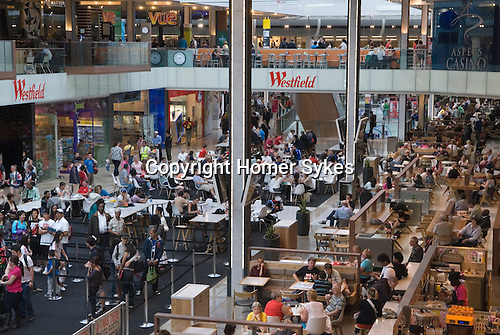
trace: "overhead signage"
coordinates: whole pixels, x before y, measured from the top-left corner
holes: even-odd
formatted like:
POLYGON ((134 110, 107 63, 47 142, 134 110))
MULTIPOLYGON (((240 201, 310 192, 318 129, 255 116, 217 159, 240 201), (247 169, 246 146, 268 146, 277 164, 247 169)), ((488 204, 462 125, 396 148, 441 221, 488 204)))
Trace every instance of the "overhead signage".
POLYGON ((26 85, 26 79, 13 80, 15 97, 15 101, 39 100, 44 99, 45 97, 45 83, 41 83, 35 84, 36 83, 26 85))
POLYGON ((272 88, 315 88, 317 83, 316 80, 318 76, 313 76, 301 77, 300 75, 296 76, 287 76, 287 71, 269 71, 270 79, 272 88))
POLYGON ((446 61, 446 66, 447 70, 472 71, 484 71, 487 67, 487 61, 484 57, 484 54, 481 48, 459 48, 461 47, 452 49, 450 56, 446 61))
POLYGON ((154 25, 158 24, 161 25, 165 25, 174 26, 178 25, 178 13, 175 11, 172 11, 168 12, 148 12, 148 14, 151 24, 154 25))

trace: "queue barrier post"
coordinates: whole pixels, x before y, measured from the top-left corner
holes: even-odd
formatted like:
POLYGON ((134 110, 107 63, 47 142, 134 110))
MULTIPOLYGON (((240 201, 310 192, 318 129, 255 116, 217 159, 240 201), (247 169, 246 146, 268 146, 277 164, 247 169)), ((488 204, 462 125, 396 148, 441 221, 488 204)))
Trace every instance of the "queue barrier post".
MULTIPOLYGON (((89 310, 89 299, 88 301, 89 289, 88 280, 86 276, 85 281, 86 286, 85 295, 85 313, 86 317, 89 310)), ((82 324, 88 324, 89 321, 90 323, 90 321, 87 317, 79 322, 82 324)))
POLYGON ((125 335, 129 335, 129 314, 130 310, 129 299, 129 294, 128 291, 125 295, 125 310, 126 308, 125 315, 125 335))
POLYGON ((192 249, 192 265, 193 269, 192 267, 193 277, 193 283, 196 284, 196 272, 195 255, 195 251, 196 250, 192 249))
MULTIPOLYGON (((174 295, 174 268, 172 264, 171 266, 171 272, 170 270, 171 276, 171 296, 174 295)), ((170 304, 164 307, 168 310, 170 310, 172 309, 172 305, 170 304)))
POLYGON ((208 275, 209 278, 217 278, 221 277, 221 274, 218 274, 216 268, 216 259, 217 247, 216 242, 217 244, 216 238, 214 235, 213 240, 213 244, 212 248, 213 256, 213 272, 209 274, 208 275))
POLYGON ((151 328, 155 325, 152 323, 148 322, 148 283, 149 282, 145 281, 144 290, 144 297, 145 301, 144 305, 145 321, 141 324, 138 326, 143 329, 151 328))
MULTIPOLYGON (((76 256, 75 257, 77 262, 79 259, 79 247, 78 243, 75 243, 76 252, 76 256)), ((72 282, 75 283, 79 283, 83 282, 83 279, 81 278, 73 278, 72 282)), ((79 272, 79 267, 77 267, 77 272, 76 277, 80 277, 78 276, 79 272)))
POLYGON ((51 297, 47 298, 51 301, 57 301, 62 299, 62 296, 58 296, 56 292, 57 287, 58 283, 58 278, 56 274, 56 265, 55 258, 53 258, 52 261, 52 269, 51 269, 53 281, 52 279, 52 290, 51 297))

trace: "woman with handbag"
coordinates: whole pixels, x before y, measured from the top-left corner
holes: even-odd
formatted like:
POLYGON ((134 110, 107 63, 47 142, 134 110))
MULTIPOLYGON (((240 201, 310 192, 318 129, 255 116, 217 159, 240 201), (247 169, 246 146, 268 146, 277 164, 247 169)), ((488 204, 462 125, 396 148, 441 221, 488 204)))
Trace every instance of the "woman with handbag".
POLYGON ((6 286, 6 293, 5 298, 7 315, 6 318, 6 325, 0 330, 5 331, 12 329, 19 328, 21 324, 21 313, 20 308, 22 300, 22 286, 21 282, 22 272, 19 266, 19 259, 16 255, 12 255, 9 259, 9 262, 6 270, 6 274, 1 278, 0 284, 6 286), (11 327, 11 311, 14 310, 15 314, 15 325, 11 327))
POLYGON ((164 250, 164 240, 158 235, 157 230, 153 225, 149 229, 149 235, 150 235, 144 244, 143 251, 146 258, 147 267, 143 277, 147 282, 152 284, 153 291, 158 295, 160 294, 158 287, 158 269, 160 260, 164 250))
POLYGON ((117 284, 117 291, 120 295, 121 285, 123 288, 123 296, 128 293, 129 297, 129 306, 133 308, 135 292, 134 288, 133 279, 135 271, 135 264, 139 263, 140 256, 137 250, 130 240, 130 236, 127 234, 122 234, 121 238, 121 242, 115 247, 115 251, 113 254, 113 259, 120 257, 119 255, 122 254, 121 261, 119 265, 115 263, 116 268, 116 272, 120 280, 122 280, 122 283, 117 284))

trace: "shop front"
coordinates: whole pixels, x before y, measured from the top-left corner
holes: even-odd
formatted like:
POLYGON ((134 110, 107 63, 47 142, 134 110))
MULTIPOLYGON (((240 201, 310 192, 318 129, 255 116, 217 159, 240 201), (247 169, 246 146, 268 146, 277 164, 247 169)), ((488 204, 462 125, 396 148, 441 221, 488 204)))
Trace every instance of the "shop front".
POLYGON ((185 134, 183 124, 187 119, 189 117, 194 124, 194 128, 192 134, 193 139, 199 138, 209 134, 204 130, 204 103, 205 93, 201 91, 168 91, 169 99, 170 123, 169 121, 170 128, 174 141, 178 143, 184 142, 185 134))
POLYGON ((93 99, 83 100, 75 102, 65 102, 35 105, 35 112, 35 151, 40 181, 58 177, 62 173, 67 173, 76 151, 83 157, 86 153, 91 152, 96 160, 103 166, 109 154, 110 144, 110 138, 109 134, 111 128, 107 98, 97 98, 93 99))

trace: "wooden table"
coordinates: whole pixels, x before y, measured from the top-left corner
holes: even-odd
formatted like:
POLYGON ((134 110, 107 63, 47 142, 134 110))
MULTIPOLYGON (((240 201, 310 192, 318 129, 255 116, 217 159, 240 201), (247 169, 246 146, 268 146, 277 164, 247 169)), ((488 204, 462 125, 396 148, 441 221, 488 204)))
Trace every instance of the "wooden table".
POLYGON ((447 200, 450 200, 454 193, 456 195, 458 200, 458 191, 462 190, 466 192, 466 198, 467 202, 470 198, 470 195, 471 191, 477 191, 480 189, 480 185, 473 182, 466 185, 465 182, 465 178, 463 177, 459 177, 461 178, 456 178, 456 179, 450 187, 453 192, 450 192, 450 195, 447 200))
POLYGON ((240 281, 239 285, 253 286, 262 287, 266 285, 270 279, 270 277, 260 277, 250 276, 246 276, 246 277, 241 280, 243 281, 240 281))
POLYGON ((289 249, 297 249, 297 220, 281 220, 274 224, 275 232, 280 235, 280 248, 289 249))
POLYGON ((349 231, 348 229, 328 228, 324 227, 326 228, 321 228, 316 231, 315 234, 327 235, 334 236, 338 235, 339 236, 349 236, 349 231))
POLYGON ((290 290, 300 290, 305 291, 309 290, 313 288, 314 282, 310 282, 301 281, 297 282, 296 282, 289 287, 290 290))
POLYGON ((217 330, 216 328, 212 328, 196 327, 190 326, 183 331, 182 334, 188 334, 207 335, 215 335, 217 334, 217 330))
MULTIPOLYGON (((171 296, 172 312, 174 314, 197 316, 209 316, 209 304, 210 300, 209 293, 210 287, 209 285, 191 284, 187 284, 176 292, 171 296)), ((171 320, 172 326, 172 331, 176 332, 183 331, 191 326, 191 321, 177 320, 171 320)))

